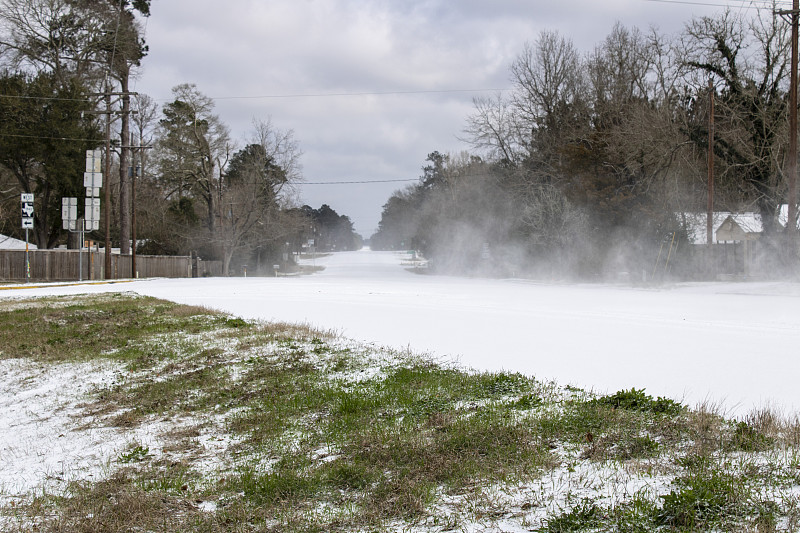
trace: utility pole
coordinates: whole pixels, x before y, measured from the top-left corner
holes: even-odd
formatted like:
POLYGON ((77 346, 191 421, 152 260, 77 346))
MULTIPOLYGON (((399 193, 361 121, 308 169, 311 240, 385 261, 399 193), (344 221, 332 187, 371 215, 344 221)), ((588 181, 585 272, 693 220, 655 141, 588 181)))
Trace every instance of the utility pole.
MULTIPOLYGON (((112 92, 107 84, 103 93, 93 93, 92 96, 104 97, 105 111, 88 111, 88 113, 101 114, 106 116, 105 133, 105 158, 104 173, 108 182, 105 188, 104 195, 104 217, 103 215, 105 238, 105 279, 112 279, 113 275, 112 269, 111 252, 111 237, 110 235, 111 223, 110 209, 111 205, 110 181, 111 169, 111 129, 112 115, 120 115, 125 116, 137 112, 132 110, 114 111, 111 110, 111 96, 129 96, 138 94, 131 92, 112 92)), ((124 149, 130 149, 130 143, 123 138, 121 145, 124 149)))
MULTIPOLYGON (((130 133, 130 93, 128 89, 128 76, 120 76, 121 90, 121 122, 120 135, 121 143, 119 157, 120 166, 119 170, 120 182, 119 196, 120 216, 120 255, 130 255, 131 220, 129 210, 130 202, 130 187, 128 169, 131 152, 130 133)), ((133 267, 129 277, 135 277, 133 267)))
POLYGON ((797 218, 797 190, 796 185, 797 163, 797 109, 798 105, 797 96, 798 44, 798 13, 800 13, 800 0, 793 0, 793 5, 791 11, 783 10, 777 13, 782 16, 790 15, 791 31, 791 70, 790 74, 789 137, 787 179, 788 185, 788 212, 786 233, 789 249, 794 260, 796 256, 797 218))
POLYGON ((105 111, 106 119, 105 172, 104 172, 107 181, 104 193, 104 218, 105 248, 104 279, 111 279, 112 272, 111 263, 110 211, 111 201, 111 196, 110 192, 111 186, 111 182, 110 178, 111 174, 111 92, 107 85, 104 95, 106 109, 105 111))
POLYGON ((132 160, 129 172, 131 191, 131 202, 130 206, 131 222, 131 238, 132 242, 131 253, 131 278, 137 278, 136 259, 136 248, 137 244, 136 225, 136 178, 140 178, 144 175, 145 163, 145 150, 152 148, 152 146, 147 146, 143 145, 143 132, 141 130, 137 145, 131 146, 132 160), (138 162, 136 159, 137 154, 138 156, 138 162))
MULTIPOLYGON (((131 215, 131 235, 132 239, 131 262, 131 277, 134 278, 138 277, 137 275, 136 262, 136 249, 137 245, 136 226, 136 188, 135 188, 138 169, 144 169, 140 159, 140 164, 138 168, 134 161, 132 165, 131 180, 131 207, 130 211, 131 215)), ((134 152, 132 154, 139 155, 142 160, 143 158, 142 140, 140 136, 138 143, 138 153, 134 152)))
POLYGON ((707 169, 708 174, 707 183, 707 244, 709 251, 713 241, 714 178, 714 112, 715 102, 713 80, 709 78, 708 86, 709 92, 708 140, 707 169))
POLYGON ((797 226, 797 194, 796 185, 797 163, 797 96, 798 44, 798 15, 800 0, 793 0, 792 16, 791 43, 790 108, 790 135, 789 158, 788 195, 788 213, 787 228, 791 251, 795 253, 797 226))

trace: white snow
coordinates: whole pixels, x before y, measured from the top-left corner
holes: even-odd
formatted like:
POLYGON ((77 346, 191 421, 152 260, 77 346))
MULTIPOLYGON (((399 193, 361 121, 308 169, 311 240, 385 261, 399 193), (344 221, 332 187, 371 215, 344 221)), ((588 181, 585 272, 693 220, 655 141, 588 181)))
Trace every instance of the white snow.
POLYGON ((45 286, 22 291, 0 290, 0 298, 126 291, 222 310, 244 318, 297 322, 338 331, 348 337, 387 346, 456 358, 465 366, 488 370, 509 370, 608 393, 625 388, 646 388, 649 394, 670 397, 693 405, 706 400, 723 405, 731 415, 769 406, 789 414, 800 408, 800 393, 796 381, 800 373, 800 312, 800 284, 781 282, 699 283, 649 288, 614 285, 578 285, 550 284, 517 279, 499 280, 416 275, 401 266, 406 254, 361 250, 315 259, 327 268, 321 273, 301 277, 158 279, 106 285, 45 286))
MULTIPOLYGON (((796 384, 800 363, 795 351, 800 344, 800 283, 703 283, 647 288, 613 285, 567 285, 515 279, 495 280, 417 275, 404 269, 405 254, 359 251, 315 259, 327 269, 312 276, 273 278, 156 279, 114 284, 33 284, 1 287, 0 298, 21 300, 39 296, 125 291, 219 309, 246 318, 305 323, 366 342, 458 360, 459 364, 478 369, 512 371, 604 392, 634 387, 694 404, 706 400, 738 415, 767 405, 792 415, 800 405, 796 384)), ((0 507, 33 491, 63 489, 71 479, 100 479, 113 468, 120 454, 134 444, 147 447, 151 453, 161 454, 163 425, 156 421, 124 431, 82 419, 80 405, 95 384, 110 384, 119 370, 114 365, 97 363, 44 365, 14 359, 0 361, 0 507)), ((577 474, 563 464, 547 476, 512 493, 485 494, 499 505, 508 500, 537 502, 537 508, 525 513, 525 520, 539 521, 546 511, 555 512, 586 491, 612 502, 639 490, 664 492, 670 476, 635 473, 616 479, 620 472, 598 465, 575 463, 577 474)), ((227 444, 206 434, 198 439, 209 458, 221 455, 227 444)), ((517 515, 494 525, 504 530, 519 531, 517 515)), ((200 509, 214 512, 215 502, 202 502, 200 509)))
MULTIPOLYGON (((6 235, 0 234, 0 250, 26 250, 26 242, 6 235)), ((28 243, 28 250, 36 250, 38 246, 28 243)))
POLYGON ((80 364, 39 365, 23 360, 0 360, 0 458, 0 504, 4 504, 15 495, 24 494, 36 488, 64 488, 69 481, 98 479, 110 462, 133 440, 149 444, 157 430, 146 426, 130 431, 123 431, 98 425, 81 417, 80 403, 86 399, 94 386, 114 381, 114 372, 111 366, 100 365, 96 362, 80 364))

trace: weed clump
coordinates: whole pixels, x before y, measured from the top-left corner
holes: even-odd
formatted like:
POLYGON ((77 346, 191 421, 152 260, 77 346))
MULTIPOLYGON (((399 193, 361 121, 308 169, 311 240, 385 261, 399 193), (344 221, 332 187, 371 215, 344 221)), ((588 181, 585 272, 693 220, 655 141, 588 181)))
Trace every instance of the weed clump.
POLYGON ((605 518, 603 509, 599 507, 591 499, 585 498, 580 503, 571 510, 553 518, 547 520, 544 528, 540 530, 543 533, 568 533, 593 530, 604 525, 605 518))
POLYGON ((597 404, 605 406, 615 409, 622 409, 632 411, 646 412, 671 416, 679 414, 683 409, 682 405, 668 398, 659 397, 655 398, 645 393, 644 389, 640 390, 632 388, 629 390, 623 390, 609 396, 604 396, 591 401, 597 404))
POLYGON ((761 433, 746 422, 738 422, 735 426, 729 445, 732 450, 748 452, 758 452, 763 451, 771 447, 774 443, 773 439, 761 433))

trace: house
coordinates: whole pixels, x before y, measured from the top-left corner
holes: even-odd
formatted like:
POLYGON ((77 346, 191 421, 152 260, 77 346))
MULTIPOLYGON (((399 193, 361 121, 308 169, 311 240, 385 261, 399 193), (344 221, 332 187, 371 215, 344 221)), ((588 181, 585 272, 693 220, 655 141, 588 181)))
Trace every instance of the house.
POLYGON ((762 226, 760 217, 751 213, 738 215, 738 220, 732 215, 728 215, 716 229, 714 235, 714 242, 719 243, 737 242, 754 241, 758 239, 762 231, 762 226))
MULTIPOLYGON (((712 220, 712 248, 706 252, 704 262, 709 260, 718 276, 749 276, 757 267, 757 251, 758 241, 763 231, 763 226, 760 214, 749 212, 739 213, 727 212, 714 212, 712 220)), ((684 213, 680 215, 685 225, 689 242, 703 249, 707 243, 707 213, 684 213)))
MULTIPOLYGON (((714 212, 712 219, 712 243, 726 243, 752 241, 757 240, 763 229, 760 215, 752 212, 739 213, 725 212, 714 212)), ((702 245, 707 244, 707 215, 703 213, 684 213, 680 215, 685 224, 688 239, 691 244, 702 245)))

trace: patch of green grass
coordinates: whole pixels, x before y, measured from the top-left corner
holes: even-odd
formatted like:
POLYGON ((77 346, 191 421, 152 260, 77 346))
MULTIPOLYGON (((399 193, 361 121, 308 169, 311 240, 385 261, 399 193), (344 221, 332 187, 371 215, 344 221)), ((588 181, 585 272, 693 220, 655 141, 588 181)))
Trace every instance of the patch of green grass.
POLYGON ((605 517, 603 509, 590 499, 583 499, 579 504, 570 510, 547 520, 545 526, 538 531, 544 533, 568 533, 595 530, 605 524, 605 517))
POLYGON ((12 302, 0 303, 0 346, 14 347, 13 351, 4 349, 0 357, 28 358, 45 362, 68 361, 83 361, 101 357, 114 358, 115 351, 159 334, 176 333, 197 333, 217 328, 227 317, 203 308, 184 306, 152 298, 113 294, 89 297, 50 297, 36 300, 22 308, 12 302))
POLYGON ((129 449, 118 456, 118 462, 124 464, 140 462, 146 459, 149 455, 149 449, 148 447, 136 444, 132 444, 129 449))
POLYGON ((633 389, 619 391, 612 395, 600 397, 592 401, 598 404, 608 406, 614 409, 620 409, 661 414, 670 415, 670 416, 679 414, 684 409, 680 404, 670 399, 661 397, 655 398, 649 395, 645 394, 644 390, 633 389))
POLYGON ((675 488, 668 494, 661 496, 662 507, 657 516, 657 522, 662 525, 693 530, 697 529, 706 530, 732 520, 739 519, 751 511, 752 495, 749 487, 738 477, 719 468, 708 456, 689 456, 679 462, 686 468, 686 472, 674 481, 675 488))
POLYGON ((736 423, 728 446, 733 450, 748 452, 756 452, 763 451, 770 448, 775 444, 773 439, 761 433, 756 429, 744 421, 736 423))

